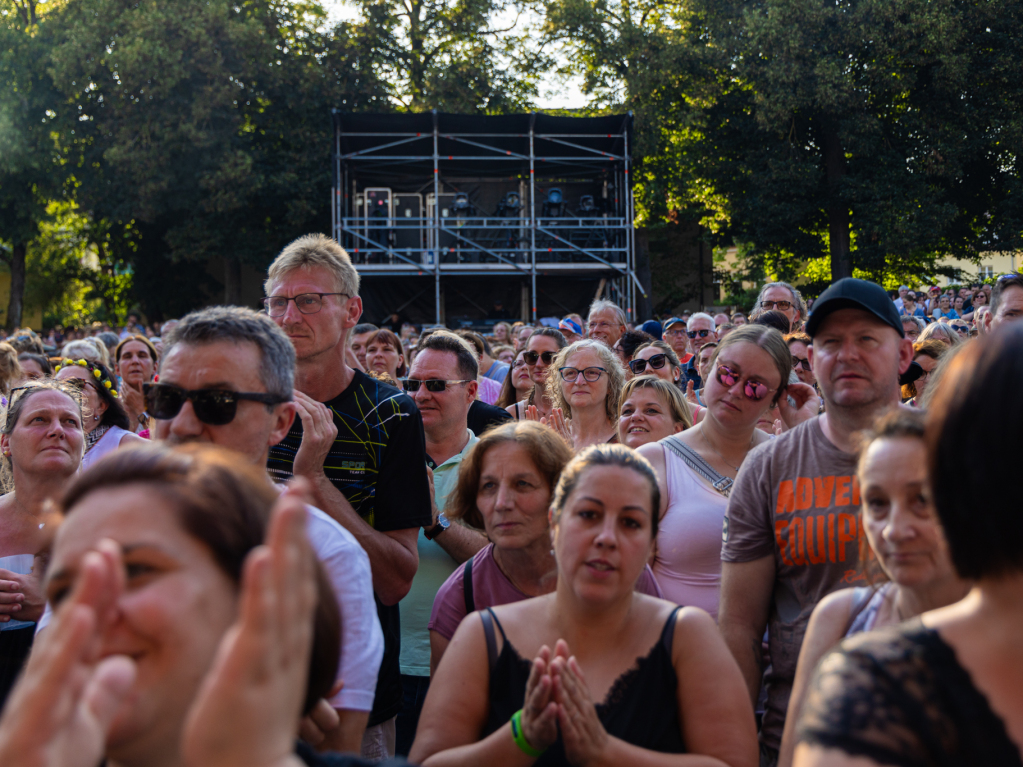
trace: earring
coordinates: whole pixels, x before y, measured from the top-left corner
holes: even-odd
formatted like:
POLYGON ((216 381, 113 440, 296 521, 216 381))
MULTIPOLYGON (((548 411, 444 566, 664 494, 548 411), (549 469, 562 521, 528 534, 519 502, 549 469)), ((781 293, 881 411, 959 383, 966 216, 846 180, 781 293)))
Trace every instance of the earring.
POLYGON ((97 421, 100 420, 100 416, 99 414, 95 414, 93 420, 97 421))

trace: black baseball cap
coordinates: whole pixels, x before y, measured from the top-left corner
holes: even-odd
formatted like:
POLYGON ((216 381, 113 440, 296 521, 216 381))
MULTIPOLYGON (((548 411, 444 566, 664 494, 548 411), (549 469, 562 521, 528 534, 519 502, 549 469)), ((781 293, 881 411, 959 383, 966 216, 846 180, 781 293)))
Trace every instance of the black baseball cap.
POLYGON ((814 303, 805 327, 806 333, 813 338, 823 319, 834 311, 846 308, 853 308, 865 310, 876 316, 880 320, 897 331, 901 337, 905 337, 900 316, 893 302, 884 289, 875 283, 855 278, 844 278, 830 285, 814 303))

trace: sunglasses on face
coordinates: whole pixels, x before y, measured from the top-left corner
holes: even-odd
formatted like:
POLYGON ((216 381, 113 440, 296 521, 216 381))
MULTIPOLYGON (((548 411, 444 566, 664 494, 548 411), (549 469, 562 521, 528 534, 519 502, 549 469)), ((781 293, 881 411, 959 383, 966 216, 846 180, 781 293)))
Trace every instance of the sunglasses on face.
POLYGON ((267 405, 274 405, 289 401, 289 398, 266 393, 251 393, 212 389, 187 390, 168 384, 143 384, 143 391, 147 412, 153 417, 159 420, 169 420, 175 418, 180 412, 186 401, 191 401, 197 419, 209 425, 226 425, 235 418, 238 402, 243 400, 254 401, 267 405))
POLYGON ((528 351, 523 353, 523 358, 528 366, 535 366, 538 360, 542 360, 545 366, 549 366, 552 362, 557 353, 550 351, 545 351, 541 353, 534 351, 528 351))
POLYGON ((953 324, 949 326, 957 332, 962 333, 968 333, 970 329, 968 326, 962 325, 957 325, 953 324))
POLYGON ((765 310, 772 310, 776 309, 782 311, 786 311, 792 308, 793 306, 792 302, 786 300, 774 301, 765 300, 761 302, 761 307, 765 310))
POLYGON ((804 371, 809 372, 811 371, 811 366, 808 358, 802 358, 794 356, 793 355, 792 360, 793 367, 794 369, 798 367, 803 369, 804 371))
POLYGON ((408 378, 403 381, 405 391, 413 393, 418 391, 421 385, 425 385, 426 391, 434 393, 444 392, 448 385, 453 385, 466 384, 472 381, 468 379, 452 380, 433 379, 421 380, 408 378))
POLYGON ((581 374, 583 379, 587 382, 596 382, 600 377, 607 370, 602 367, 595 366, 582 369, 567 367, 560 368, 559 372, 562 378, 567 382, 575 382, 581 374))
POLYGON ((690 339, 694 339, 698 337, 702 338, 706 337, 714 331, 706 329, 702 329, 704 330, 692 331, 687 332, 687 334, 690 339))
POLYGON ((664 353, 652 355, 649 359, 634 359, 628 363, 630 368, 635 375, 640 375, 644 373, 648 365, 653 369, 662 369, 666 363, 667 358, 664 353))
MULTIPOLYGON (((744 395, 752 401, 760 401, 769 393, 774 390, 768 388, 764 383, 747 379, 743 388, 744 395)), ((725 365, 719 365, 716 371, 716 378, 719 383, 726 388, 730 389, 741 380, 741 375, 725 365)))

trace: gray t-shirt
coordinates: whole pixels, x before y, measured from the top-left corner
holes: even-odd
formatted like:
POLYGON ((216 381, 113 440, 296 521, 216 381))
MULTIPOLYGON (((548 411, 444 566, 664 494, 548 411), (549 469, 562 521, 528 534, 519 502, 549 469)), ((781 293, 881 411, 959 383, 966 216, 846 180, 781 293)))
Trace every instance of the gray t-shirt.
POLYGON ((855 456, 839 450, 824 435, 817 417, 752 450, 744 461, 729 498, 725 521, 722 554, 723 562, 746 562, 773 555, 776 573, 768 624, 770 664, 765 674, 767 700, 761 736, 763 742, 776 750, 779 746, 798 656, 810 616, 817 603, 831 591, 865 582, 860 562, 860 544, 863 533, 858 512, 860 503, 855 456))

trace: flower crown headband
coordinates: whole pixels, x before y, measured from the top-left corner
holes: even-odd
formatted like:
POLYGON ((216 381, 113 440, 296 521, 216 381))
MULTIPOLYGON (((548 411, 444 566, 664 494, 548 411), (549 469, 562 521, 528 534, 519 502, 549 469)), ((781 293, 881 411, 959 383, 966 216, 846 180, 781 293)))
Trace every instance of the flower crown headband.
POLYGON ((118 393, 109 376, 99 367, 85 359, 74 360, 70 358, 64 358, 54 369, 55 376, 63 368, 73 366, 77 366, 85 368, 90 371, 97 380, 114 398, 118 398, 118 393))

